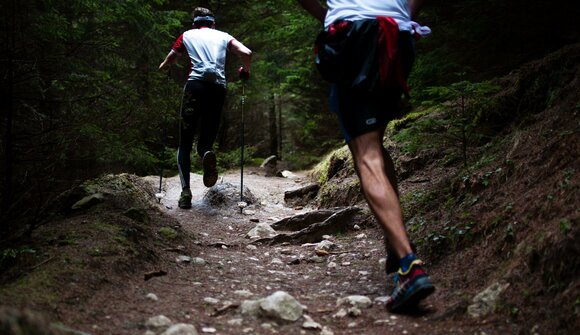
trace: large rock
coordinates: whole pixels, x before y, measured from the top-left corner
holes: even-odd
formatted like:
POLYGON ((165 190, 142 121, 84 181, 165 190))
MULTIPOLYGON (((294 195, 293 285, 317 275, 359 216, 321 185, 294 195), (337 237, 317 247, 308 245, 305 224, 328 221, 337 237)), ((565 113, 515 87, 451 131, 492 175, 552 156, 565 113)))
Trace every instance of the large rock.
POLYGON ((485 316, 494 311, 497 303, 502 292, 509 287, 509 283, 501 282, 495 282, 483 291, 476 295, 473 299, 473 304, 469 305, 467 309, 468 314, 473 317, 477 318, 485 316))
POLYGON ((278 161, 277 156, 273 155, 264 160, 260 167, 260 168, 264 170, 266 176, 272 176, 276 175, 277 169, 277 163, 278 161))
POLYGON ((247 233, 247 237, 252 239, 259 238, 269 238, 274 236, 278 234, 277 233, 268 223, 258 223, 256 226, 247 233))
POLYGON ((162 330, 167 328, 171 326, 172 325, 172 321, 167 317, 163 315, 160 315, 149 318, 146 322, 145 325, 148 329, 153 330, 162 330))
MULTIPOLYGON (((221 183, 210 188, 201 201, 201 204, 215 209, 232 208, 238 208, 238 203, 240 200, 240 192, 239 187, 229 183, 221 183)), ((243 200, 248 204, 255 204, 259 201, 247 187, 244 187, 243 200)))
POLYGON ((287 204, 293 206, 305 206, 309 203, 313 201, 316 197, 319 191, 320 187, 317 183, 313 183, 297 189, 285 191, 284 195, 284 199, 287 204))
POLYGON ((300 304, 294 297, 283 291, 277 291, 268 297, 256 300, 247 300, 242 303, 241 308, 242 315, 253 317, 266 317, 275 319, 284 322, 293 322, 299 319, 303 314, 306 307, 300 304))
POLYGON ((29 335, 59 335, 65 333, 51 327, 47 319, 41 314, 28 310, 21 310, 10 307, 0 307, 0 334, 5 335, 20 335, 24 334, 29 335))
POLYGON ((293 322, 302 317, 305 306, 301 305, 294 297, 283 291, 277 291, 260 302, 260 308, 266 315, 280 320, 293 322))

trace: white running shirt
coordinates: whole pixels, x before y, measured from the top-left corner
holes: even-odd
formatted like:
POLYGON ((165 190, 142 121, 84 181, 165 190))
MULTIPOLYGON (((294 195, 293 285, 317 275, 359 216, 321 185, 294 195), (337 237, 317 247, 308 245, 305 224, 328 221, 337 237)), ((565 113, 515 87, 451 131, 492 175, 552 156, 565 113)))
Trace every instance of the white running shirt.
POLYGON ((172 48, 173 52, 182 53, 186 50, 191 60, 191 70, 188 80, 200 80, 217 83, 226 86, 225 68, 226 56, 230 44, 235 38, 227 33, 210 28, 204 27, 199 29, 192 29, 185 32, 177 39, 172 48))
POLYGON ((324 24, 327 29, 333 22, 339 19, 353 21, 364 19, 373 19, 380 16, 387 16, 393 18, 399 26, 399 31, 414 31, 411 22, 410 12, 407 0, 328 0, 327 3, 328 10, 324 24))

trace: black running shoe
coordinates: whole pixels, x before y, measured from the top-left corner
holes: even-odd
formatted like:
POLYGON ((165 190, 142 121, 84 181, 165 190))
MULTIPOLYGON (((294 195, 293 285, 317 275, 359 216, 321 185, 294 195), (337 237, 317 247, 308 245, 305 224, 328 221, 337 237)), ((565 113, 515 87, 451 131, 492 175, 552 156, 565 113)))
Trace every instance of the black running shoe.
POLYGON ((178 206, 183 209, 187 209, 191 208, 192 204, 192 195, 191 191, 188 187, 187 189, 182 190, 180 197, 178 201, 178 206))
POLYGON ((202 164, 203 166, 203 182, 206 187, 211 187, 215 185, 218 179, 217 162, 215 154, 211 151, 207 151, 204 155, 202 164))

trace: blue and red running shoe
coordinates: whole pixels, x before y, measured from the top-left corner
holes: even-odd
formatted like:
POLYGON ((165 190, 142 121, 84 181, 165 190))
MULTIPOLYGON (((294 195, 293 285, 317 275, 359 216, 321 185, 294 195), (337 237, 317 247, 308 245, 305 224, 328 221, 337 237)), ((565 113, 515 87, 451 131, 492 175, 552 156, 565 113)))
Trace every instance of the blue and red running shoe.
POLYGON ((434 292, 435 288, 430 278, 422 268, 422 261, 417 259, 412 262, 410 267, 406 272, 402 272, 401 269, 394 275, 395 287, 392 292, 386 303, 387 310, 394 313, 408 311, 416 307, 419 302, 434 292))

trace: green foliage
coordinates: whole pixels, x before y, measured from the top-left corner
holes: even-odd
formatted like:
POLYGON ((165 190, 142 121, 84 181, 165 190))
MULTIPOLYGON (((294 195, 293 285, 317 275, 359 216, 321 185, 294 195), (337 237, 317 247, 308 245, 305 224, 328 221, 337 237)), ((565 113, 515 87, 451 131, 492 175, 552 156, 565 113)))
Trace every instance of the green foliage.
POLYGON ((185 13, 159 9, 168 1, 152 0, 133 0, 117 2, 86 0, 51 0, 32 2, 4 2, 0 5, 2 33, 0 43, 10 47, 0 50, 0 72, 11 75, 3 76, 1 95, 20 97, 7 106, 6 116, 11 118, 11 123, 3 123, 8 119, 2 118, 2 142, 12 144, 1 152, 6 185, 19 185, 18 190, 1 194, 3 214, 7 217, 25 215, 36 221, 51 192, 59 192, 81 179, 93 177, 105 170, 136 172, 142 174, 155 173, 159 164, 158 146, 152 147, 151 143, 163 143, 162 129, 174 128, 179 101, 175 85, 167 83, 166 77, 155 70, 168 48, 159 41, 168 39, 180 25, 185 13), (9 206, 25 199, 30 209, 23 212, 9 206), (15 39, 11 36, 27 36, 15 39))
POLYGON ((444 136, 447 144, 458 148, 465 166, 467 165, 468 147, 473 144, 479 144, 484 138, 486 134, 480 132, 479 126, 485 111, 490 103, 490 94, 496 92, 499 88, 487 82, 477 83, 472 83, 468 81, 460 81, 444 87, 432 87, 426 90, 429 95, 433 97, 433 101, 442 103, 447 112, 447 120, 442 120, 442 126, 446 129, 444 136))
MULTIPOLYGON (((219 167, 226 170, 230 169, 239 168, 241 161, 241 146, 235 149, 227 152, 221 152, 217 155, 218 163, 219 167)), ((246 146, 244 152, 244 163, 245 165, 252 161, 255 152, 255 148, 251 146, 246 146)))
POLYGON ((25 247, 19 248, 7 248, 0 251, 0 273, 7 269, 10 265, 16 261, 19 255, 24 254, 35 254, 36 250, 31 248, 25 247))
POLYGON ((572 229, 572 221, 566 218, 562 219, 561 219, 559 224, 560 230, 563 233, 561 234, 567 235, 572 229))
POLYGON ((174 229, 167 227, 163 227, 159 229, 158 232, 161 237, 165 239, 173 239, 177 237, 178 235, 178 234, 174 229))

